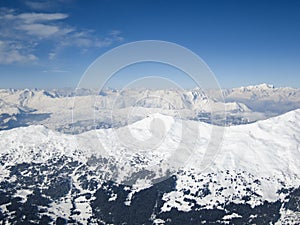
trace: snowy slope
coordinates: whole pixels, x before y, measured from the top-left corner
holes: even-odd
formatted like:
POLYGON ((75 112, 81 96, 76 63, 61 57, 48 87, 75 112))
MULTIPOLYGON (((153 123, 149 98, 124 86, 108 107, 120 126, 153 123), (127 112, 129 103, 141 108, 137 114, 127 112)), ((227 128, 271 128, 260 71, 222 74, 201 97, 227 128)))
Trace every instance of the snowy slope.
MULTIPOLYGON (((221 147, 214 158, 213 163, 204 168, 202 164, 212 132, 215 126, 205 123, 180 119, 156 113, 129 125, 115 129, 105 129, 93 130, 77 135, 68 135, 53 131, 42 126, 33 126, 18 128, 0 132, 0 193, 2 200, 10 197, 2 193, 12 193, 13 198, 19 198, 24 204, 39 193, 36 188, 45 193, 39 197, 41 202, 50 201, 46 209, 42 204, 42 215, 55 219, 61 217, 87 224, 87 220, 96 217, 109 222, 110 212, 114 211, 115 220, 132 206, 134 211, 141 207, 137 201, 148 202, 142 199, 152 195, 154 190, 162 188, 163 192, 158 195, 159 199, 151 217, 153 224, 167 224, 168 218, 175 220, 178 213, 200 213, 204 216, 208 212, 223 210, 221 214, 222 224, 238 218, 250 221, 258 216, 268 215, 269 217, 259 221, 279 221, 277 217, 271 217, 275 213, 281 213, 280 221, 284 224, 293 223, 288 221, 298 221, 296 213, 288 209, 297 209, 287 197, 294 190, 295 200, 298 196, 296 191, 300 184, 300 109, 276 117, 250 124, 224 128, 224 137, 221 147), (257 213, 244 218, 239 214, 244 212, 243 206, 253 210, 257 213), (7 185, 7 181, 16 186, 11 189, 7 185), (104 217, 106 207, 111 207, 104 217), (278 201, 282 202, 282 207, 278 206, 278 201), (102 214, 98 214, 100 206, 102 214), (115 185, 109 184, 111 180, 115 185), (240 207, 235 209, 229 207, 240 207), (36 187, 37 182, 40 186, 36 187)), ((0 218, 2 212, 9 214, 15 208, 4 200, 0 205, 0 218)), ((181 214, 192 218, 191 214, 181 214)), ((210 216, 212 221, 217 217, 210 216)), ((142 220, 148 218, 141 216, 142 220)), ((98 219, 94 224, 100 223, 98 219)), ((142 208, 148 208, 145 204, 142 208)))
MULTIPOLYGON (((198 168, 209 143, 213 126, 205 123, 177 119, 159 114, 154 114, 142 120, 128 126, 115 129, 103 129, 90 131, 79 135, 67 135, 58 133, 41 126, 32 126, 0 132, 0 147, 2 155, 8 154, 9 159, 8 164, 37 161, 44 161, 54 156, 58 157, 62 155, 73 157, 83 162, 93 155, 111 157, 118 161, 119 167, 129 167, 125 174, 130 174, 132 170, 136 170, 136 164, 130 166, 128 162, 132 162, 137 158, 143 159, 139 166, 141 168, 155 168, 159 165, 166 166, 171 166, 172 162, 168 161, 178 149, 181 141, 180 149, 184 153, 195 155, 188 162, 182 161, 177 166, 183 166, 187 170, 192 169, 201 172, 203 168, 198 168), (190 139, 181 134, 184 126, 184 132, 192 132, 199 128, 199 135, 194 151, 188 150, 197 137, 190 135, 190 139)), ((251 124, 224 128, 224 138, 222 146, 217 155, 213 165, 208 168, 208 172, 229 171, 246 171, 256 177, 275 177, 282 180, 287 184, 299 183, 300 166, 300 110, 296 110, 280 116, 251 124)), ((120 173, 120 182, 125 177, 120 173)), ((273 198, 271 193, 266 198, 273 198)), ((183 156, 184 161, 188 159, 183 156)))
POLYGON ((21 112, 20 108, 17 106, 6 102, 0 99, 0 114, 5 114, 12 115, 17 114, 21 112))
MULTIPOLYGON (((274 172, 276 168, 267 166, 281 166, 286 169, 281 172, 286 172, 297 171, 298 167, 293 165, 298 163, 297 155, 299 151, 300 127, 300 110, 295 110, 280 116, 261 121, 251 124, 229 127, 224 128, 224 135, 223 145, 220 151, 214 168, 223 169, 231 169, 249 167, 246 169, 255 169, 254 164, 267 167, 268 170, 274 172), (269 163, 277 160, 281 162, 280 165, 269 163), (233 156, 232 160, 223 160, 224 156, 229 158, 233 156)), ((182 126, 188 127, 188 129, 193 129, 197 126, 201 132, 200 138, 203 138, 203 142, 197 144, 197 149, 201 149, 204 143, 209 141, 211 130, 214 126, 200 122, 177 119, 159 114, 153 114, 142 120, 128 126, 115 129, 105 129, 95 130, 78 135, 67 135, 58 133, 50 130, 42 126, 31 126, 24 128, 17 128, 7 131, 1 131, 0 148, 3 154, 10 149, 20 149, 25 152, 33 147, 37 147, 45 143, 53 145, 43 151, 52 152, 53 147, 60 152, 74 145, 70 143, 76 140, 87 146, 89 145, 89 137, 97 136, 97 138, 107 149, 114 154, 119 150, 118 148, 126 147, 121 136, 129 136, 128 130, 133 134, 131 138, 138 139, 143 144, 154 135, 160 136, 164 136, 161 141, 160 146, 166 143, 173 141, 172 145, 176 144, 176 141, 188 142, 190 140, 180 140, 182 126), (86 138, 88 143, 83 143, 86 138), (178 140, 173 139, 177 136, 178 140)), ((131 145, 129 150, 133 152, 138 151, 140 146, 135 146, 138 148, 133 150, 135 142, 131 145)), ((160 153, 168 152, 167 150, 160 151, 160 153)), ((18 160, 32 160, 19 158, 18 160)), ((154 144, 149 142, 150 145, 154 144)))

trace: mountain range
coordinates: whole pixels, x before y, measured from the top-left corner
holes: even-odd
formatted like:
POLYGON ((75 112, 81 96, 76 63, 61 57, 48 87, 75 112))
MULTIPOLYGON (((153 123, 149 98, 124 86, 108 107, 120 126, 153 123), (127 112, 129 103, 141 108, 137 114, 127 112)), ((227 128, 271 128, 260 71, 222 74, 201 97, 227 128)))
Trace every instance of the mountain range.
POLYGON ((16 127, 41 124, 51 129, 66 133, 74 132, 78 133, 90 130, 94 128, 104 128, 124 126, 129 123, 135 122, 144 118, 149 114, 160 113, 167 115, 179 117, 191 120, 199 120, 205 122, 212 122, 218 125, 226 126, 249 123, 268 118, 296 109, 300 107, 300 89, 291 88, 287 87, 283 88, 276 88, 272 85, 263 84, 259 85, 222 90, 223 98, 220 98, 219 91, 215 90, 203 90, 199 89, 185 90, 161 90, 139 89, 116 90, 110 89, 103 90, 85 89, 76 90, 64 89, 43 90, 35 89, 30 90, 0 89, 0 129, 5 130, 16 127))

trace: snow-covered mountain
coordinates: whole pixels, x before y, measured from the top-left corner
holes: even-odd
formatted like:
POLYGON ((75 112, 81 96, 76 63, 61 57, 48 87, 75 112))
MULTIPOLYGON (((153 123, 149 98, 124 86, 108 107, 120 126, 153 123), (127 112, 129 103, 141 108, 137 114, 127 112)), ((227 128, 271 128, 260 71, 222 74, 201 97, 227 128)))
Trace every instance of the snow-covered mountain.
POLYGON ((172 116, 212 123, 211 117, 217 118, 214 123, 220 125, 232 125, 249 123, 264 119, 281 114, 300 107, 300 93, 299 89, 287 88, 276 88, 271 85, 263 84, 259 85, 223 90, 224 100, 219 98, 215 90, 206 90, 206 93, 199 89, 187 90, 164 90, 130 89, 121 91, 115 90, 103 90, 99 93, 95 90, 84 89, 80 90, 72 91, 68 89, 64 90, 49 90, 49 91, 34 89, 31 90, 27 89, 22 90, 6 89, 0 90, 0 129, 10 129, 16 127, 41 124, 52 129, 67 133, 71 132, 71 127, 78 133, 92 129, 93 127, 100 128, 105 128, 122 126, 142 119, 147 115, 154 113, 161 113, 172 116), (128 120, 128 113, 132 114, 129 122, 128 120), (224 120, 224 109, 227 120, 224 120))
POLYGON ((30 222, 34 224, 42 221, 46 224, 55 221, 62 224, 66 222, 80 224, 197 224, 205 223, 224 224, 298 224, 300 220, 300 188, 300 110, 294 110, 283 115, 254 123, 238 126, 220 127, 201 122, 177 118, 157 113, 126 126, 115 128, 93 130, 76 135, 69 135, 53 131, 43 126, 33 126, 18 128, 0 132, 0 149, 1 153, 0 176, 0 219, 12 223, 22 224, 30 222), (216 141, 213 133, 213 129, 220 129, 224 134, 222 146, 206 159, 209 143, 216 141), (202 166, 209 158, 211 163, 202 166))
MULTIPOLYGON (((66 107, 73 104, 73 99, 72 97, 76 95, 75 101, 85 101, 91 97, 95 97, 95 102, 97 107, 107 109, 112 107, 119 109, 135 106, 147 108, 153 108, 174 109, 178 110, 183 109, 187 109, 201 111, 210 111, 215 108, 210 105, 219 103, 216 100, 210 99, 200 90, 187 91, 179 90, 138 90, 112 91, 111 90, 103 91, 99 94, 89 94, 89 92, 85 95, 77 95, 77 91, 73 96, 62 96, 54 91, 32 90, 24 89, 26 90, 2 90, 0 93, 0 99, 8 103, 30 108, 44 112, 53 112, 55 111, 54 107, 59 107, 63 106, 66 107)), ((243 104, 238 104, 234 102, 228 104, 227 110, 245 111, 243 110, 251 111, 243 104)), ((222 110, 217 107, 216 111, 222 110)))
POLYGON ((0 222, 11 224, 173 224, 300 224, 300 218, 300 166, 300 110, 300 90, 291 88, 276 88, 271 85, 264 84, 223 90, 225 104, 215 90, 154 90, 130 89, 121 91, 115 90, 105 90, 101 91, 85 89, 73 91, 69 89, 61 90, 25 90, 0 89, 0 222))
POLYGON ((288 87, 281 87, 277 88, 273 85, 267 84, 262 84, 258 85, 255 85, 249 86, 230 89, 224 90, 224 94, 226 98, 244 99, 259 100, 280 101, 288 100, 290 101, 299 102, 300 93, 299 89, 288 87))
POLYGON ((266 112, 266 111, 275 115, 281 114, 288 111, 299 108, 300 106, 300 90, 296 88, 286 87, 280 87, 276 88, 274 85, 264 84, 256 85, 230 89, 223 90, 224 98, 228 101, 237 101, 245 104, 255 111, 262 112, 266 112))

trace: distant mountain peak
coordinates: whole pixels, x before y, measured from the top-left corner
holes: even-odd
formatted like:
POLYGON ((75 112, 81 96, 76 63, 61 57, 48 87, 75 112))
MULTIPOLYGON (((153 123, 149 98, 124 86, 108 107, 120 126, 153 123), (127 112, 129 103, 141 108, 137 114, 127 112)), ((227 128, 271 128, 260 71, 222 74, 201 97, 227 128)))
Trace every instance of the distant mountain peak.
POLYGON ((249 90, 258 89, 273 89, 276 87, 272 84, 271 84, 261 83, 263 84, 254 85, 250 85, 245 87, 243 86, 239 89, 245 89, 249 90))

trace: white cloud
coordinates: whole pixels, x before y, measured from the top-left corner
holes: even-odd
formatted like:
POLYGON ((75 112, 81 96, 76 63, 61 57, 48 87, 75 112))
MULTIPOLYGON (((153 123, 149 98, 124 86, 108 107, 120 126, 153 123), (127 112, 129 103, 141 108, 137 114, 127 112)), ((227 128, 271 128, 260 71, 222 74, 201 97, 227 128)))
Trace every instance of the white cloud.
POLYGON ((27 34, 41 38, 46 38, 54 35, 59 36, 65 35, 73 31, 72 29, 64 28, 59 27, 59 26, 52 25, 48 25, 36 23, 34 24, 23 24, 18 27, 18 29, 25 31, 27 34))
POLYGON ((22 20, 26 23, 38 22, 43 21, 47 21, 60 20, 65 19, 69 16, 67 14, 59 13, 24 13, 17 15, 14 17, 22 20))
POLYGON ((114 30, 104 37, 101 38, 97 36, 93 30, 81 30, 66 23, 65 20, 70 15, 63 13, 39 13, 35 12, 31 13, 19 13, 12 9, 4 8, 0 8, 0 40, 4 43, 16 43, 14 44, 6 44, 6 47, 1 50, 2 55, 0 62, 4 63, 24 62, 38 59, 38 46, 45 41, 53 47, 48 54, 48 59, 54 59, 63 48, 68 47, 77 47, 83 52, 91 48, 101 48, 123 40, 119 31, 114 30), (21 50, 17 48, 17 42, 20 47, 21 45, 21 50), (38 44, 33 45, 33 42, 38 44), (4 59, 4 54, 7 59, 4 59), (27 60, 26 61, 26 53, 27 54, 27 60))
POLYGON ((30 62, 37 60, 37 57, 33 54, 29 52, 19 43, 15 43, 2 41, 0 39, 0 63, 3 64, 9 64, 17 62, 23 62, 21 63, 30 62))
POLYGON ((55 58, 56 57, 56 53, 55 52, 51 52, 48 54, 48 58, 51 60, 55 58))
POLYGON ((26 23, 30 23, 44 21, 49 21, 66 19, 68 16, 67 14, 59 13, 27 13, 17 14, 13 14, 13 11, 10 11, 10 13, 3 15, 1 17, 6 20, 22 20, 19 22, 26 23))
POLYGON ((43 70, 44 73, 67 73, 70 71, 64 70, 55 69, 51 69, 49 70, 43 70))
POLYGON ((121 32, 119 31, 113 31, 108 33, 105 37, 101 38, 102 37, 98 37, 92 32, 94 31, 86 30, 84 31, 71 33, 73 34, 68 36, 61 42, 62 47, 63 46, 76 46, 82 48, 86 48, 97 47, 99 48, 108 46, 115 42, 118 42, 123 41, 123 37, 121 37, 121 32))
POLYGON ((56 33, 59 31, 59 28, 56 26, 40 24, 24 24, 19 26, 19 29, 22 30, 26 31, 29 34, 34 36, 43 37, 47 37, 56 33))
POLYGON ((67 25, 58 23, 57 22, 65 19, 69 16, 67 14, 57 13, 24 13, 18 14, 14 11, 10 10, 5 10, 0 11, 0 19, 2 22, 2 26, 0 27, 0 31, 4 31, 0 36, 4 36, 12 38, 18 38, 22 35, 23 38, 27 38, 22 31, 24 31, 33 38, 35 37, 40 38, 49 38, 53 35, 64 35, 74 30, 70 28, 67 25))
POLYGON ((70 4, 74 2, 74 0, 54 0, 56 1, 50 0, 42 0, 44 1, 38 0, 30 0, 26 1, 26 0, 22 2, 28 7, 34 10, 45 10, 43 11, 53 10, 61 7, 62 4, 67 5, 65 4, 70 4))
POLYGON ((25 5, 26 5, 32 9, 37 10, 46 10, 52 8, 54 6, 53 1, 39 1, 41 2, 35 1, 24 1, 25 5))

